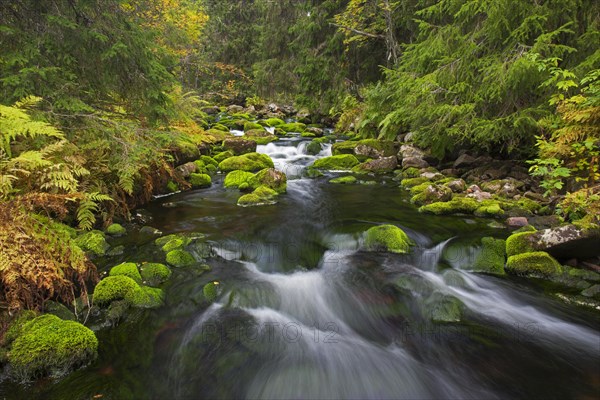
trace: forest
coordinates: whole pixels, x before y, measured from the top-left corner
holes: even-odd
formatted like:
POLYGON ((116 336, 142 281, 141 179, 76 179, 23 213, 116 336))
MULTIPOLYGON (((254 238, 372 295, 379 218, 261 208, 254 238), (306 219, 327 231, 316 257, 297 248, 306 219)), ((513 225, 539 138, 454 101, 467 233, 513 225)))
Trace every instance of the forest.
POLYGON ((600 327, 600 2, 589 0, 143 0, 12 0, 0 2, 0 388, 0 396, 8 398, 198 398, 410 398, 525 397, 582 398, 599 392, 597 337, 600 327), (327 360, 297 357, 290 340, 276 343, 233 337, 228 329, 217 338, 197 333, 208 320, 222 327, 298 323, 303 337, 334 332, 341 341, 322 350, 316 337, 301 350, 327 360), (473 383, 453 386, 451 373, 457 334, 470 350, 458 360, 473 383), (399 331, 421 327, 442 329, 441 339, 419 334, 396 349, 399 331), (549 336, 521 352, 530 339, 515 338, 514 327, 533 326, 549 336), (494 384, 471 369, 486 368, 476 349, 499 359, 494 384), (328 270, 328 257, 351 266, 352 271, 328 270), (534 383, 535 367, 547 374, 548 387, 534 383), (427 380, 417 361, 439 367, 427 380), (437 348, 438 356, 414 350, 426 344, 437 348), (238 276, 243 265, 256 287, 238 276), (493 324, 477 314, 485 307, 493 324), (515 347, 503 358, 499 347, 515 347), (358 349, 354 359, 343 346, 358 349), (522 378, 508 377, 513 367, 522 378), (559 349, 574 349, 569 357, 559 349))

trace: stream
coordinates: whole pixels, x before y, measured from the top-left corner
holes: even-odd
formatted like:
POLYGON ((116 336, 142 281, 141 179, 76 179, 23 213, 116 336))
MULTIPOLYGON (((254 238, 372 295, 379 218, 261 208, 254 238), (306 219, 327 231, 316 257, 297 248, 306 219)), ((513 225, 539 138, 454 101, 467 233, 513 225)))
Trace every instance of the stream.
MULTIPOLYGON (((195 270, 177 269, 165 287, 167 305, 155 310, 145 310, 111 329, 99 330, 100 356, 94 364, 57 382, 44 381, 28 387, 4 382, 0 388, 0 397, 57 399, 110 398, 194 399, 203 398, 434 399, 492 399, 496 398, 597 399, 600 392, 600 319, 597 313, 566 304, 549 295, 537 283, 514 277, 495 277, 469 272, 477 242, 483 236, 507 237, 510 231, 490 224, 491 220, 451 216, 440 217, 420 214, 409 201, 409 194, 389 178, 374 178, 366 185, 335 185, 327 182, 335 173, 316 179, 303 178, 303 169, 317 158, 331 154, 328 144, 317 157, 305 154, 307 141, 296 136, 258 147, 258 151, 270 155, 278 168, 288 175, 288 192, 273 206, 243 208, 236 205, 238 191, 223 189, 221 174, 211 188, 185 192, 157 199, 147 207, 152 225, 164 233, 197 232, 206 235, 206 244, 195 249, 196 255, 209 251, 211 271, 201 274, 195 270), (417 245, 409 255, 361 251, 363 236, 367 228, 383 223, 400 226, 417 245), (219 282, 219 299, 211 305, 203 300, 202 287, 213 280, 219 282), (439 321, 450 316, 458 303, 460 319, 439 321)), ((131 235, 121 240, 128 246, 124 255, 101 260, 101 271, 122 261, 164 261, 164 255, 152 243, 131 235)))

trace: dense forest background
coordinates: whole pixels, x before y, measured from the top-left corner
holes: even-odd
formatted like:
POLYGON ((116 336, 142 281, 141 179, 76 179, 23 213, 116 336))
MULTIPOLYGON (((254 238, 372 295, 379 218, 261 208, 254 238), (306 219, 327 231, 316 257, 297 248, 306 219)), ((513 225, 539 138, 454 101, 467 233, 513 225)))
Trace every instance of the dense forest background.
POLYGON ((4 276, 3 280, 37 280, 40 268, 56 272, 44 274, 49 298, 68 280, 84 279, 90 267, 63 227, 53 225, 55 219, 86 230, 129 215, 129 210, 151 198, 174 174, 176 163, 198 154, 198 147, 211 141, 203 106, 232 104, 261 106, 270 102, 295 105, 318 123, 324 116, 336 121, 337 134, 394 140, 398 135, 413 131, 416 142, 441 160, 453 157, 461 150, 530 162, 532 174, 539 176, 548 195, 561 195, 558 211, 565 215, 599 215, 600 37, 600 3, 590 0, 327 0, 323 1, 287 0, 224 1, 210 0, 13 0, 0 2, 0 241, 3 247, 0 262, 19 269, 19 276, 4 276), (43 255, 35 261, 25 255, 33 252, 43 255), (65 264, 71 268, 66 274, 58 273, 65 264))

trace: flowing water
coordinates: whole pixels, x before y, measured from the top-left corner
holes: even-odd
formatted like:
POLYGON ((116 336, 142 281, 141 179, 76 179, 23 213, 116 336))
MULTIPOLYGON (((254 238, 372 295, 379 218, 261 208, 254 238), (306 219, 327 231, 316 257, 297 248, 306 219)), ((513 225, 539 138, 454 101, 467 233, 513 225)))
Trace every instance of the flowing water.
MULTIPOLYGON (((513 397, 519 398, 594 399, 600 394, 600 332, 598 315, 557 301, 529 281, 478 275, 468 271, 473 261, 473 243, 483 236, 507 237, 507 231, 489 226, 489 220, 421 215, 408 201, 407 194, 392 180, 378 179, 366 185, 328 185, 327 178, 305 179, 302 170, 316 158, 330 155, 329 145, 316 157, 305 154, 306 142, 299 138, 289 138, 257 148, 272 157, 277 167, 288 175, 288 191, 275 206, 242 208, 235 205, 239 193, 224 189, 219 181, 210 188, 157 199, 148 209, 153 219, 151 224, 166 233, 199 232, 205 234, 213 255, 206 261, 213 269, 201 275, 192 270, 177 270, 166 287, 167 303, 162 309, 146 311, 112 329, 100 330, 100 358, 95 364, 56 383, 42 382, 28 388, 5 383, 0 390, 0 396, 11 398, 35 397, 46 398, 260 398, 487 399, 513 397), (385 222, 402 227, 417 245, 409 256, 361 251, 364 230, 385 222), (219 281, 219 300, 210 306, 203 300, 202 286, 211 281, 219 281), (458 303, 459 317, 452 313, 458 303)), ((106 266, 123 261, 161 261, 162 254, 151 245, 130 237, 125 255, 105 261, 106 266)))

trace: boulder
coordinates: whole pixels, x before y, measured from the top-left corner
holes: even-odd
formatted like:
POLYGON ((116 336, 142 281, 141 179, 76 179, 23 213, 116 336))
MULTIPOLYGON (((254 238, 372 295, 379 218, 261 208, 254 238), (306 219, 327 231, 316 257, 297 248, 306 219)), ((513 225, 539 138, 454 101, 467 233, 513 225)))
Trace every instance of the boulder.
POLYGON ((456 169, 469 168, 476 164, 476 158, 465 153, 458 157, 455 161, 452 168, 456 169))
POLYGON ((408 253, 411 247, 414 243, 403 230, 393 225, 381 225, 367 229, 365 240, 365 246, 368 251, 386 251, 396 253, 408 253))
POLYGON ((343 155, 338 155, 326 157, 319 159, 314 162, 312 167, 316 169, 335 170, 349 170, 360 163, 354 155, 348 154, 343 155))
POLYGON ((372 160, 361 164, 352 169, 358 172, 364 172, 383 173, 390 172, 397 168, 398 164, 396 156, 391 156, 372 160))
POLYGON ((448 188, 444 186, 438 185, 428 185, 423 191, 415 195, 411 199, 411 203, 415 204, 420 205, 428 204, 438 202, 449 202, 452 198, 452 191, 448 188))
POLYGON ((248 153, 255 152, 258 144, 254 141, 241 138, 229 138, 224 140, 223 145, 224 150, 231 150, 234 155, 240 155, 248 153))
POLYGON ((266 186, 260 186, 251 193, 241 196, 238 200, 237 204, 244 207, 253 206, 271 205, 276 203, 276 198, 278 194, 276 191, 266 186))
POLYGON ((209 106, 201 108, 201 111, 209 115, 215 115, 220 113, 220 108, 217 106, 209 106))
POLYGON ((224 172, 239 170, 251 172, 256 172, 266 168, 273 168, 274 166, 273 162, 268 155, 256 153, 248 153, 246 154, 227 158, 219 163, 219 169, 224 172))
POLYGON ((310 133, 312 133, 314 136, 319 137, 323 136, 324 131, 322 128, 314 127, 309 127, 307 128, 306 128, 305 132, 310 133))
POLYGON ((422 159, 424 158, 425 154, 422 150, 414 146, 405 144, 406 145, 402 145, 399 152, 401 156, 402 159, 412 157, 422 159))
POLYGON ((184 164, 177 167, 176 166, 176 171, 179 176, 183 179, 187 178, 188 177, 197 170, 197 164, 193 162, 189 162, 184 164))
POLYGON ((408 168, 412 167, 417 168, 425 168, 429 167, 429 163, 423 159, 422 158, 414 157, 407 157, 402 159, 402 167, 404 168, 408 168))
POLYGON ((363 157, 363 159, 368 158, 379 158, 386 157, 395 156, 396 152, 396 149, 393 142, 389 141, 382 141, 374 139, 366 139, 358 142, 354 148, 354 153, 358 158, 363 157))
POLYGON ((531 277, 546 278, 562 274, 561 265, 550 255, 546 252, 539 251, 537 252, 529 252, 510 256, 507 261, 506 267, 506 271, 517 275, 531 277))
POLYGON ((447 187, 451 189, 453 193, 461 193, 465 191, 467 187, 466 182, 462 179, 456 179, 451 181, 444 184, 447 187))
POLYGON ((506 225, 510 227, 521 227, 529 225, 529 220, 525 217, 508 217, 506 221, 506 225))
POLYGON ((244 109, 242 106, 238 105, 231 105, 227 107, 227 112, 230 114, 240 113, 244 111, 244 109))
POLYGON ((557 258, 568 258, 574 255, 581 259, 589 258, 600 255, 600 230, 596 229, 585 230, 573 225, 567 225, 559 227, 551 228, 537 232, 532 240, 534 249, 545 251, 557 258))
POLYGON ((504 275, 505 273, 504 269, 505 261, 505 240, 497 239, 490 237, 484 237, 481 241, 482 246, 474 261, 473 267, 474 271, 498 275, 504 275))

